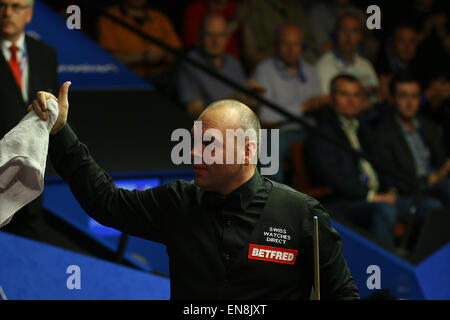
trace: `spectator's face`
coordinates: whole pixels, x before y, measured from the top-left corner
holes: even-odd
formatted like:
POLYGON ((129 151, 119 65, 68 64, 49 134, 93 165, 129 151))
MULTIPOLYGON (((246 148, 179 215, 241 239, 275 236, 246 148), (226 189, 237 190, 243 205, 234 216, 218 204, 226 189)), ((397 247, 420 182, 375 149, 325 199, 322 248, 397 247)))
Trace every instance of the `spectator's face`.
POLYGON ((345 117, 350 118, 357 116, 361 109, 362 101, 362 96, 361 87, 358 82, 349 81, 344 79, 337 80, 335 92, 332 96, 333 96, 333 103, 336 113, 345 117))
POLYGON ((296 65, 302 53, 302 43, 303 37, 301 32, 297 27, 290 26, 280 31, 277 48, 278 54, 282 61, 287 65, 296 65))
POLYGON ((337 44, 338 48, 341 52, 348 53, 355 53, 362 39, 362 35, 361 24, 357 18, 353 17, 347 17, 342 20, 336 34, 337 38, 337 44))
MULTIPOLYGON (((219 192, 225 185, 229 185, 233 180, 238 179, 242 171, 243 165, 237 163, 237 158, 240 153, 235 142, 233 148, 227 149, 226 129, 235 129, 239 118, 238 113, 225 109, 218 109, 204 112, 197 121, 202 121, 202 135, 210 140, 211 141, 196 141, 202 144, 197 146, 195 144, 192 146, 191 155, 194 163, 195 183, 204 190, 219 192), (227 151, 234 153, 234 159, 233 164, 227 164, 227 151), (216 159, 221 159, 221 163, 217 163, 207 164, 212 162, 209 154, 211 150, 214 150, 210 155, 216 159), (210 129, 215 129, 219 132, 212 132, 207 130, 210 129), (201 164, 195 164, 195 162, 201 162, 201 164), (210 150, 204 150, 208 147, 210 150)), ((194 143, 196 142, 194 137, 194 143)))
POLYGON ((16 41, 18 37, 24 30, 26 25, 31 21, 33 10, 29 5, 27 0, 0 0, 0 36, 5 39, 13 41, 16 41))
POLYGON ((409 63, 414 57, 416 53, 417 45, 417 35, 415 31, 408 28, 398 29, 396 33, 393 44, 393 51, 395 56, 401 61, 405 63, 409 63))
POLYGON ((205 23, 203 36, 202 43, 203 48, 206 54, 211 57, 217 57, 222 55, 225 51, 228 39, 228 36, 226 30, 226 19, 219 17, 209 18, 205 23))
POLYGON ((420 85, 416 82, 397 83, 396 85, 394 98, 397 112, 401 118, 407 119, 411 119, 415 117, 418 111, 420 105, 421 95, 420 85))

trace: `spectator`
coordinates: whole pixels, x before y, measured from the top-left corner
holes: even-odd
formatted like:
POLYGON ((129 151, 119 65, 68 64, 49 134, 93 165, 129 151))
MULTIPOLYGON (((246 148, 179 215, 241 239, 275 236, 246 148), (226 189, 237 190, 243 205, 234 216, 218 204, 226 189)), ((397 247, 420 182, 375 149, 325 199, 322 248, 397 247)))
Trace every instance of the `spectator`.
POLYGON ((264 1, 252 1, 251 13, 248 20, 243 29, 243 42, 245 59, 249 70, 252 70, 259 63, 269 58, 274 56, 274 43, 276 31, 280 25, 287 23, 294 23, 303 31, 304 37, 304 42, 308 49, 304 53, 304 58, 309 62, 314 62, 316 55, 313 51, 315 47, 313 38, 307 27, 307 21, 304 9, 296 0, 266 0, 264 1))
MULTIPOLYGON (((404 72, 395 76, 392 81, 392 94, 395 104, 395 111, 384 119, 377 128, 377 135, 379 142, 383 147, 381 151, 382 166, 408 177, 413 177, 420 180, 425 185, 424 196, 421 201, 421 210, 419 210, 419 217, 423 218, 428 211, 446 206, 450 208, 450 181, 449 177, 450 167, 450 159, 445 156, 445 150, 439 129, 435 124, 423 117, 419 117, 418 113, 421 97, 421 91, 419 83, 411 74, 404 72)), ((395 178, 394 183, 400 195, 406 196, 405 201, 400 201, 400 205, 407 207, 411 205, 416 191, 413 185, 395 178)), ((408 217, 398 217, 404 220, 408 217)))
POLYGON ((212 13, 217 13, 224 16, 228 23, 227 25, 228 41, 226 48, 226 52, 238 59, 240 58, 240 31, 242 22, 248 14, 248 6, 247 1, 240 1, 238 5, 236 1, 230 0, 197 0, 190 3, 186 9, 183 20, 183 39, 185 47, 189 49, 198 45, 199 43, 199 31, 201 23, 205 16, 212 13))
MULTIPOLYGON (((194 59, 208 67, 235 81, 251 89, 260 90, 264 89, 252 80, 247 81, 243 69, 238 60, 225 52, 228 37, 227 28, 227 23, 224 17, 219 14, 210 14, 204 18, 200 31, 200 47, 192 50, 188 53, 188 57, 194 59)), ((178 82, 178 89, 180 102, 185 104, 187 111, 192 118, 196 118, 203 110, 208 105, 213 101, 228 98, 234 98, 240 100, 248 105, 254 105, 253 101, 238 93, 233 88, 209 75, 207 73, 184 62, 180 67, 177 78, 178 82)))
POLYGON ((415 29, 411 26, 407 24, 401 24, 394 29, 390 45, 388 45, 383 55, 378 60, 376 68, 379 76, 382 99, 386 101, 392 102, 390 95, 389 83, 394 73, 407 70, 408 71, 417 74, 418 71, 417 66, 414 62, 414 58, 415 58, 419 41, 418 35, 415 29))
POLYGON ((322 54, 332 50, 333 46, 334 31, 335 25, 339 17, 345 13, 351 12, 352 13, 360 13, 360 10, 351 4, 349 0, 332 0, 330 1, 321 1, 312 7, 309 13, 309 27, 315 39, 315 43, 317 47, 316 51, 320 54, 322 54))
MULTIPOLYGON (((275 42, 276 54, 275 56, 259 64, 256 68, 253 77, 257 82, 263 85, 266 89, 265 98, 277 104, 292 114, 299 116, 314 110, 318 108, 329 100, 329 95, 321 95, 320 88, 320 83, 314 66, 304 61, 302 56, 303 46, 303 32, 294 24, 291 23, 283 25, 277 30, 275 42)), ((295 141, 303 141, 306 135, 305 131, 301 129, 299 124, 295 123, 287 123, 287 118, 266 106, 262 106, 259 111, 259 115, 264 127, 269 128, 277 127, 281 128, 279 150, 280 161, 287 160, 290 154, 290 144, 295 141)), ((283 183, 284 177, 281 167, 277 175, 272 178, 283 183)))
MULTIPOLYGON (((55 50, 42 42, 25 35, 25 27, 32 20, 34 0, 0 0, 0 45, 1 49, 0 60, 0 139, 18 123, 26 114, 26 109, 30 102, 34 100, 37 92, 42 90, 50 91, 54 94, 58 95, 57 59, 55 50)), ((45 223, 42 206, 42 195, 20 210, 15 216, 9 225, 1 230, 42 241, 46 239, 46 235, 41 232, 42 227, 45 223)))
MULTIPOLYGON (((397 219, 397 210, 396 206, 397 198, 396 193, 388 176, 378 173, 372 163, 364 159, 359 159, 347 151, 318 136, 309 136, 306 145, 306 157, 308 169, 315 184, 332 188, 333 196, 328 199, 324 199, 324 204, 331 212, 335 212, 355 223, 368 228, 377 237, 388 245, 394 245, 394 226, 397 219)), ((329 112, 325 112, 318 125, 321 130, 342 143, 358 151, 364 151, 378 166, 378 151, 368 126, 357 119, 362 107, 361 86, 357 78, 351 75, 337 75, 331 82, 332 108, 329 112)))
POLYGON ((326 53, 319 59, 317 66, 322 89, 323 93, 329 93, 330 83, 331 79, 340 73, 344 73, 353 75, 359 79, 363 89, 364 96, 369 98, 363 105, 363 110, 369 109, 373 103, 378 102, 377 93, 378 81, 377 76, 371 62, 358 54, 358 48, 362 39, 362 27, 360 18, 352 14, 344 14, 337 22, 335 27, 336 39, 334 50, 326 53))
MULTIPOLYGON (((120 60, 131 68, 134 72, 150 81, 157 86, 162 86, 168 83, 168 76, 174 61, 174 56, 170 54, 158 46, 144 39, 139 35, 127 29, 106 17, 103 16, 99 18, 98 29, 98 37, 100 45, 107 50, 111 52, 120 60)), ((166 16, 160 12, 152 9, 147 6, 147 0, 122 0, 120 4, 109 8, 107 12, 128 24, 176 49, 180 49, 182 44, 172 25, 166 16)))

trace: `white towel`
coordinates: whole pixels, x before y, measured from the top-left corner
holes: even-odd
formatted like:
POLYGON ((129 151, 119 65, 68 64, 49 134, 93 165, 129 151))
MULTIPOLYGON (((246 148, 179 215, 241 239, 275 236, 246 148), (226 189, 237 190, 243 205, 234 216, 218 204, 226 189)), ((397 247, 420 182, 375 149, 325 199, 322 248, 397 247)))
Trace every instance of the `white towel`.
POLYGON ((48 113, 48 117, 47 121, 42 121, 34 111, 30 112, 10 131, 0 141, 0 228, 9 223, 16 212, 24 206, 36 198, 42 193, 44 186, 44 177, 49 139, 49 134, 58 116, 58 107, 57 102, 53 99, 47 101, 48 113))

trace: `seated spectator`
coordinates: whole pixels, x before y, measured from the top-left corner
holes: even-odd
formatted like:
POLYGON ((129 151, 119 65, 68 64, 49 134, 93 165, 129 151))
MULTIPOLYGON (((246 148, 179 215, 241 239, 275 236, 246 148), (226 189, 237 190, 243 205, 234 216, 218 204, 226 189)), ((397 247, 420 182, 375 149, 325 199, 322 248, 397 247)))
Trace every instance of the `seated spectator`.
MULTIPOLYGON (((204 18, 200 31, 200 47, 192 50, 188 53, 188 57, 194 59, 208 67, 237 82, 248 88, 256 90, 263 90, 263 88, 252 80, 247 81, 243 69, 238 60, 225 52, 228 37, 227 30, 227 23, 224 17, 219 14, 211 14, 204 18)), ((233 88, 203 71, 183 61, 180 67, 177 78, 178 92, 181 103, 185 104, 187 111, 192 118, 197 118, 204 108, 212 102, 218 100, 229 98, 234 98, 248 105, 254 105, 255 103, 238 92, 233 88)))
POLYGON ((304 37, 304 42, 308 49, 304 54, 304 58, 311 63, 315 61, 316 55, 313 51, 315 47, 313 38, 307 27, 307 19, 303 8, 297 0, 266 0, 264 1, 252 1, 251 12, 248 21, 244 24, 243 31, 243 45, 245 59, 249 70, 253 70, 257 64, 269 58, 274 56, 274 43, 276 31, 280 25, 288 23, 294 23, 303 31, 304 37))
POLYGON ((416 55, 418 44, 418 35, 416 30, 411 26, 407 24, 403 24, 396 27, 393 32, 391 42, 378 60, 376 67, 379 76, 382 99, 386 101, 392 102, 390 95, 389 83, 394 73, 407 70, 412 73, 418 73, 417 66, 413 61, 416 55))
POLYGON ((377 69, 379 76, 382 100, 386 101, 388 106, 393 105, 393 99, 390 94, 390 81, 395 73, 405 71, 414 75, 423 89, 423 95, 424 101, 423 108, 427 115, 432 117, 448 131, 449 125, 448 112, 445 111, 446 106, 449 105, 450 91, 450 83, 445 76, 448 72, 446 70, 445 64, 442 64, 439 57, 432 57, 438 60, 431 65, 437 65, 442 69, 442 73, 430 70, 429 58, 420 53, 419 40, 419 35, 415 28, 408 24, 400 24, 394 30, 391 42, 384 54, 380 58, 377 64, 377 69))
MULTIPOLYGON (((135 72, 139 75, 149 80, 157 86, 161 86, 165 85, 175 57, 155 44, 144 39, 139 35, 127 29, 108 18, 103 16, 99 18, 98 27, 98 39, 101 46, 115 55, 115 57, 127 65, 135 72)), ((155 38, 176 49, 180 49, 182 44, 172 25, 166 16, 161 12, 151 9, 147 5, 147 0, 122 0, 119 5, 114 6, 107 9, 108 13, 129 24, 146 34, 155 38)))
MULTIPOLYGON (((358 159, 348 151, 319 136, 310 135, 306 143, 305 155, 308 169, 312 180, 315 184, 332 188, 333 196, 323 201, 325 206, 332 212, 337 213, 355 223, 368 228, 377 237, 388 245, 394 245, 394 226, 397 220, 396 193, 388 176, 377 172, 373 164, 362 158, 358 159)), ((369 127, 357 119, 362 107, 362 89, 357 77, 350 75, 337 75, 331 82, 332 108, 323 114, 317 126, 325 133, 355 150, 362 151, 372 160, 377 161, 375 164, 378 168, 378 151, 369 127)))
MULTIPOLYGON (((421 209, 419 215, 421 219, 428 211, 446 206, 450 208, 450 159, 446 157, 441 133, 436 125, 425 118, 418 115, 421 97, 421 91, 419 83, 410 73, 400 73, 393 78, 391 87, 394 101, 395 111, 384 119, 377 127, 377 135, 379 143, 384 147, 380 151, 382 165, 404 176, 413 177, 420 180, 425 186, 424 195, 421 201, 421 209)), ((400 194, 410 198, 404 205, 411 206, 416 190, 413 185, 395 178, 394 184, 400 194)))
POLYGON ((330 82, 332 78, 341 73, 351 74, 358 78, 363 88, 363 94, 369 98, 363 105, 363 110, 370 109, 372 104, 378 101, 377 95, 378 79, 375 71, 370 61, 366 59, 358 54, 358 48, 362 40, 362 27, 360 18, 355 15, 346 13, 337 21, 335 29, 336 40, 334 49, 324 54, 319 60, 317 65, 322 91, 329 94, 330 82))
POLYGON ((225 52, 237 58, 240 58, 240 34, 241 24, 248 14, 248 8, 247 1, 240 1, 238 5, 235 0, 196 0, 189 4, 186 9, 183 20, 183 41, 186 48, 191 49, 199 44, 199 31, 201 23, 205 16, 212 13, 217 13, 223 15, 226 19, 228 23, 227 25, 228 41, 225 52))
MULTIPOLYGON (((276 52, 275 56, 259 64, 256 68, 253 77, 257 82, 263 85, 266 89, 265 98, 268 100, 277 104, 292 114, 300 117, 304 114, 317 109, 321 106, 329 101, 329 95, 321 95, 320 88, 320 84, 315 67, 303 60, 302 53, 303 32, 294 24, 285 24, 280 27, 276 34, 275 44, 276 52)), ((276 127, 281 129, 279 149, 280 161, 287 160, 290 155, 290 144, 295 141, 303 141, 307 133, 296 123, 288 122, 286 117, 273 110, 266 106, 261 106, 258 113, 263 127, 270 128, 276 127)), ((277 175, 272 178, 283 183, 284 177, 282 168, 280 168, 277 175)))
POLYGON ((308 17, 309 27, 315 39, 315 43, 317 47, 317 51, 320 55, 332 50, 333 46, 334 28, 339 17, 344 14, 350 12, 355 14, 360 12, 361 10, 351 4, 349 0, 332 0, 330 1, 321 1, 311 8, 308 17))

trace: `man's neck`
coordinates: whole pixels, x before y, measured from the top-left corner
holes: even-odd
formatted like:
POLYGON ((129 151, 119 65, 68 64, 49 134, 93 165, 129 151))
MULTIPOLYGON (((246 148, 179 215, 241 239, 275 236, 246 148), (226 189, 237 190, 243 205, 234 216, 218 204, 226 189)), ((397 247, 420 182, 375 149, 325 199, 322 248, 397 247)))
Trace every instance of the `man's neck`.
POLYGON ((414 118, 410 118, 402 117, 401 115, 397 114, 397 116, 398 118, 405 128, 407 132, 411 132, 414 131, 414 118))
POLYGON ((0 34, 0 39, 3 40, 9 41, 15 44, 18 42, 21 37, 23 33, 18 33, 20 34, 10 35, 6 35, 0 34))
POLYGON ((285 70, 288 74, 293 75, 297 75, 299 70, 298 67, 298 63, 294 64, 285 64, 285 70))
POLYGON ((215 57, 210 57, 210 59, 213 65, 218 69, 222 69, 223 63, 223 57, 221 56, 217 56, 215 57))
POLYGON ((244 167, 245 172, 237 179, 224 188, 217 192, 223 195, 227 195, 229 194, 244 184, 252 178, 255 173, 256 167, 257 166, 253 166, 250 168, 246 168, 244 167))
POLYGON ((341 59, 348 64, 353 64, 355 56, 355 52, 347 52, 339 51, 338 49, 338 53, 341 59))

